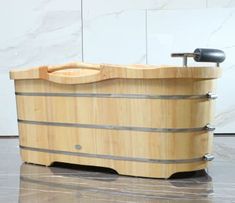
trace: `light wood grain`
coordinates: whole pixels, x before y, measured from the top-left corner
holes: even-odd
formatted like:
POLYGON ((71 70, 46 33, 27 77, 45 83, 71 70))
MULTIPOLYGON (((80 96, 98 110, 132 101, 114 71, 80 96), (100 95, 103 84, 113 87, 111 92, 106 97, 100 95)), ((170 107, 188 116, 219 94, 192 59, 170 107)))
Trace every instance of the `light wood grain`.
POLYGON ((99 166, 111 168, 115 170, 120 174, 126 175, 137 176, 157 178, 169 178, 173 174, 177 172, 183 172, 194 171, 204 169, 208 167, 208 162, 203 161, 195 163, 171 164, 159 164, 135 162, 122 161, 116 160, 112 161, 105 159, 88 158, 82 157, 51 154, 40 152, 29 151, 25 150, 21 150, 21 155, 23 159, 28 163, 35 163, 49 166, 53 162, 64 162, 76 164, 88 165, 95 166, 99 166))
POLYGON ((212 133, 205 132, 171 133, 147 132, 133 132, 96 129, 74 128, 50 126, 43 126, 20 124, 19 126, 19 130, 24 136, 20 140, 20 144, 23 146, 29 146, 34 148, 38 148, 73 152, 77 152, 93 154, 107 155, 129 157, 139 157, 149 159, 174 160, 181 159, 190 159, 199 157, 212 152, 210 145, 212 138, 212 133), (78 144, 81 145, 81 149, 77 150, 74 146, 78 144))
POLYGON ((165 66, 165 67, 145 65, 132 65, 126 66, 103 64, 99 65, 91 64, 71 63, 60 66, 46 66, 24 70, 14 70, 10 72, 10 78, 15 80, 22 79, 42 79, 57 83, 64 84, 82 84, 102 81, 105 80, 117 78, 134 78, 151 79, 162 78, 166 79, 173 78, 204 78, 211 79, 219 77, 221 74, 220 68, 214 67, 190 67, 186 68, 178 67, 165 66), (66 70, 66 72, 61 72, 61 70, 66 70), (77 74, 73 74, 74 71, 77 74), (86 71, 86 74, 83 72, 86 71), (70 72, 70 74, 67 73, 70 72))
POLYGON ((136 127, 159 128, 193 128, 202 127, 213 121, 213 110, 211 107, 215 101, 211 100, 205 99, 180 100, 158 99, 140 99, 118 98, 100 98, 78 97, 50 97, 40 96, 36 97, 30 96, 17 96, 18 118, 22 120, 43 121, 48 122, 71 123, 105 125, 132 126, 136 127))
MULTIPOLYGON (((11 78, 15 80, 15 88, 17 93, 78 93, 113 94, 125 94, 174 95, 204 95, 210 92, 215 93, 215 79, 220 76, 220 68, 206 67, 195 68, 143 66, 139 65, 127 66, 99 65, 74 63, 69 65, 35 68, 28 71, 11 72, 11 78)), ((144 127, 149 128, 199 128, 213 122, 213 114, 214 100, 206 99, 159 99, 117 98, 77 97, 34 96, 16 95, 18 118, 22 120, 67 123, 144 127)), ((179 160, 199 158, 212 151, 212 144, 213 134, 207 131, 178 133, 125 131, 109 129, 93 129, 73 127, 38 125, 19 123, 20 145, 28 147, 71 152, 77 152, 91 154, 162 160, 179 160), (76 149, 74 145, 81 145, 81 149, 76 149)), ((115 169, 118 173, 128 175, 152 177, 167 178, 176 172, 196 170, 206 168, 209 162, 201 161, 189 163, 171 163, 173 164, 139 162, 66 155, 60 154, 53 154, 22 149, 21 153, 23 161, 31 163, 50 165, 55 161, 88 165, 103 166, 115 169)))

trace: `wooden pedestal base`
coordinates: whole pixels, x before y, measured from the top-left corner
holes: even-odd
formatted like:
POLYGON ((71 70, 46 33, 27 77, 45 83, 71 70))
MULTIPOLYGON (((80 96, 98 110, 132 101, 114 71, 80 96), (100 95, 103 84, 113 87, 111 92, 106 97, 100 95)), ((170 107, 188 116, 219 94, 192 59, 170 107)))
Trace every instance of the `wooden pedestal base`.
POLYGON ((168 178, 175 173, 180 172, 184 172, 200 170, 206 168, 209 163, 205 161, 201 161, 192 163, 165 164, 153 163, 138 162, 130 161, 117 160, 113 160, 98 158, 90 158, 84 157, 74 156, 59 154, 55 154, 42 152, 38 152, 30 150, 21 149, 21 155, 24 162, 29 163, 36 163, 42 165, 49 166, 53 164, 51 163, 57 162, 61 162, 75 164, 88 165, 105 167, 113 169, 120 175, 125 175, 145 177, 160 178, 168 178))

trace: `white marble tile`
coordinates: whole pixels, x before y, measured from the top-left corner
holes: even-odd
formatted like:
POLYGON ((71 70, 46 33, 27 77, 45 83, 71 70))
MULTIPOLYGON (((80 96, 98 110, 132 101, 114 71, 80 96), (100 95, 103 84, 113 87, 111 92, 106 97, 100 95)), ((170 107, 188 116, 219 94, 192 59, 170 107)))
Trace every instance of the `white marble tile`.
POLYGON ((10 82, 8 72, 3 72, 5 73, 0 73, 0 136, 3 135, 17 135, 18 133, 17 124, 16 111, 16 107, 14 91, 14 86, 13 82, 10 82))
POLYGON ((34 66, 46 64, 57 64, 72 61, 80 61, 82 57, 81 40, 81 1, 72 0, 68 2, 61 0, 27 0, 23 1, 11 0, 1 4, 0 15, 1 32, 0 45, 0 91, 0 99, 1 103, 0 108, 0 134, 4 135, 11 134, 17 134, 17 130, 14 95, 13 81, 9 81, 8 71, 13 68, 34 66))
POLYGON ((80 1, 74 1, 72 5, 70 2, 69 7, 64 1, 65 7, 59 6, 61 1, 42 1, 29 1, 28 3, 16 5, 17 9, 10 10, 13 14, 10 19, 10 21, 6 21, 7 13, 0 14, 1 16, 1 23, 3 32, 0 41, 1 46, 0 49, 1 67, 5 67, 0 71, 14 67, 38 65, 52 63, 59 63, 71 60, 77 60, 81 59, 81 8, 80 1), (57 5, 57 7, 53 6, 57 5))
MULTIPOLYGON (((171 0, 169 1, 164 1, 164 3, 162 7, 161 6, 161 10, 169 10, 186 9, 197 9, 206 8, 207 3, 206 0, 196 0, 198 1, 192 0, 171 0)), ((162 0, 160 1, 163 2, 162 0)))
POLYGON ((154 8, 154 2, 156 6, 156 2, 161 2, 162 7, 161 5, 160 9, 163 10, 169 10, 188 9, 195 9, 214 8, 230 8, 235 6, 235 0, 196 0, 198 1, 192 0, 175 0, 173 1, 161 0, 159 1, 152 1, 151 4, 153 10, 154 8))
POLYGON ((222 78, 218 81, 217 88, 218 95, 219 97, 216 102, 216 110, 215 123, 217 127, 216 133, 235 133, 235 97, 234 92, 235 82, 234 78, 235 72, 235 67, 234 67, 230 69, 225 69, 222 78))
POLYGON ((231 46, 234 42, 233 36, 235 31, 230 25, 234 22, 233 15, 235 11, 234 9, 204 9, 200 10, 180 10, 170 11, 166 10, 162 11, 148 11, 148 53, 149 63, 170 63, 175 64, 179 59, 173 59, 169 57, 171 52, 189 52, 193 51, 196 47, 215 47, 223 49, 228 46, 231 46))
POLYGON ((168 10, 195 9, 214 8, 231 8, 235 6, 235 0, 196 0, 198 1, 192 0, 151 0, 153 1, 148 1, 148 3, 146 6, 142 6, 142 8, 144 8, 152 10, 168 10))
POLYGON ((213 147, 213 153, 215 156, 215 161, 223 161, 228 163, 230 162, 234 162, 235 160, 235 138, 233 137, 216 137, 214 138, 213 147))
POLYGON ((83 19, 84 31, 84 59, 86 62, 101 63, 117 63, 121 64, 130 63, 145 63, 146 53, 145 13, 145 10, 131 10, 139 8, 142 1, 136 1, 137 5, 133 3, 135 1, 121 1, 99 0, 95 1, 87 0, 83 4, 83 11, 84 15, 83 19))
MULTIPOLYGON (((223 77, 218 82, 218 92, 219 98, 217 101, 217 107, 215 124, 218 126, 216 132, 235 132, 235 97, 233 93, 233 88, 235 84, 234 76, 235 72, 234 51, 235 51, 235 31, 234 27, 235 19, 235 9, 227 8, 221 8, 217 9, 211 9, 166 10, 156 11, 148 11, 148 52, 148 64, 182 64, 181 59, 176 59, 170 58, 170 53, 175 52, 192 52, 195 48, 202 47, 208 47, 221 49, 225 51, 227 57, 225 62, 220 66, 224 69, 223 77)), ((196 64, 194 61, 190 61, 190 64, 196 64)), ((204 65, 203 64, 197 64, 198 65, 204 65)))
POLYGON ((105 16, 113 15, 115 13, 117 14, 124 11, 136 11, 148 9, 160 9, 166 5, 167 3, 168 5, 169 0, 98 0, 94 1, 90 0, 83 0, 83 5, 85 20, 87 21, 105 16))
POLYGON ((209 8, 213 8, 217 7, 218 9, 218 7, 223 8, 228 8, 235 7, 235 0, 207 0, 207 5, 209 8))

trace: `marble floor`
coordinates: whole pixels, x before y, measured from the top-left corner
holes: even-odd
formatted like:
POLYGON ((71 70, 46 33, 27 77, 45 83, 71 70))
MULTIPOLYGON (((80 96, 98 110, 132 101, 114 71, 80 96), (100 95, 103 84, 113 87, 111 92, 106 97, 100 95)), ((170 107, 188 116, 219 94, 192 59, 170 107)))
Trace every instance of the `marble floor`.
POLYGON ((214 143, 215 153, 216 159, 213 161, 208 170, 184 174, 167 180, 121 176, 117 175, 112 171, 94 168, 83 168, 72 165, 59 165, 52 167, 46 167, 22 163, 19 156, 18 139, 4 139, 0 138, 0 157, 1 161, 0 168, 0 203, 17 202, 23 203, 52 202, 60 203, 89 202, 148 202, 221 202, 235 202, 235 137, 216 137, 214 143))

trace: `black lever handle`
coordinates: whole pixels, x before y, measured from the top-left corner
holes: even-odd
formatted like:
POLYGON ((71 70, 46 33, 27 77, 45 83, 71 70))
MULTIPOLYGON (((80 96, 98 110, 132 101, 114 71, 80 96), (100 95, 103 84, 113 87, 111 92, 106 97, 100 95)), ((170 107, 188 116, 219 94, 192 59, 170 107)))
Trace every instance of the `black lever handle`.
POLYGON ((198 62, 211 62, 220 63, 224 61, 225 59, 225 54, 222 50, 214 49, 208 49, 198 48, 194 50, 194 60, 198 62))

